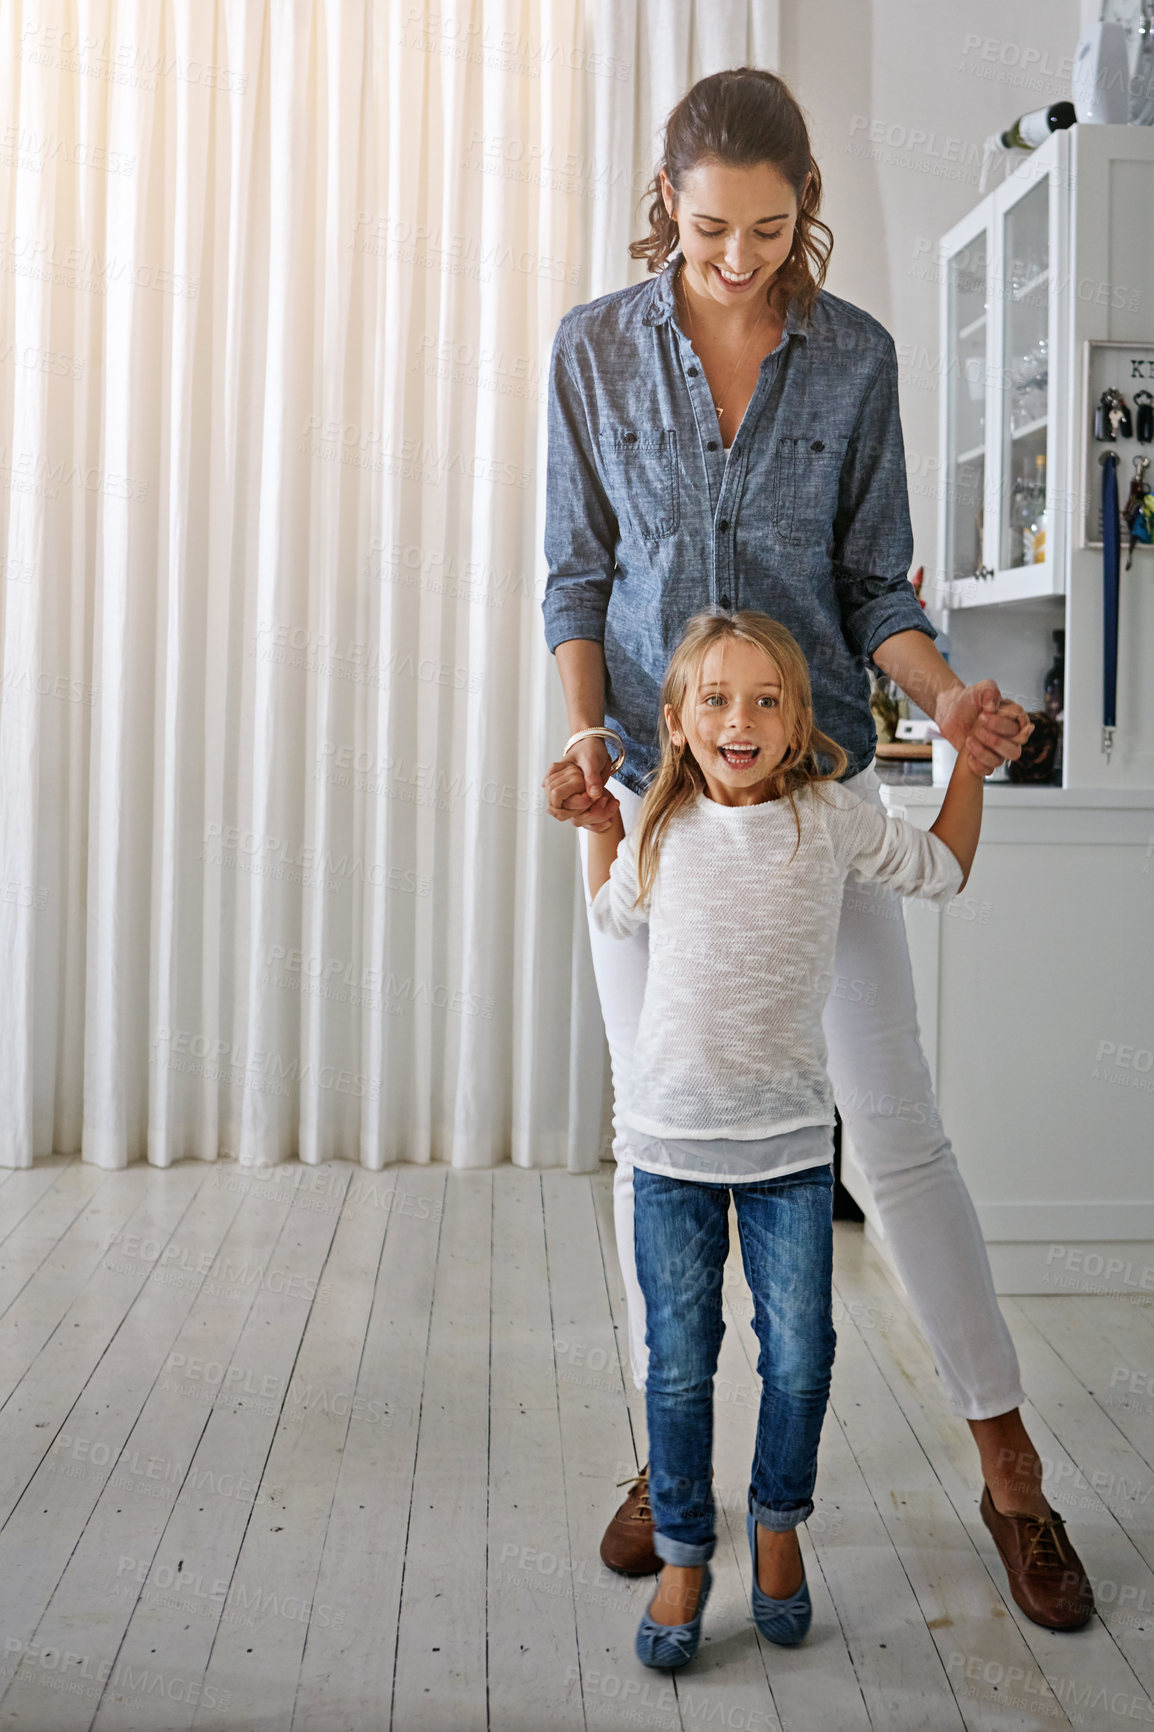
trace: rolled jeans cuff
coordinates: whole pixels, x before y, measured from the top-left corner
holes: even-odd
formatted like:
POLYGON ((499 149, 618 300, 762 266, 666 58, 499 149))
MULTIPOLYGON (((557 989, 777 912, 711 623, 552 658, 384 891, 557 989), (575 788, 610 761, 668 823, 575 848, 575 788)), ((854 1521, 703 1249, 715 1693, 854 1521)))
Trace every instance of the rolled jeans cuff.
POLYGON ((665 1563, 683 1567, 691 1567, 707 1563, 712 1557, 716 1547, 716 1535, 712 1536, 706 1541, 696 1544, 676 1540, 664 1535, 659 1530, 654 1532, 654 1546, 658 1555, 665 1563))
POLYGON ((814 1509, 813 1501, 809 1500, 790 1509, 781 1509, 761 1504, 751 1493, 749 1499, 749 1508, 758 1525, 772 1532, 790 1531, 808 1520, 814 1509))

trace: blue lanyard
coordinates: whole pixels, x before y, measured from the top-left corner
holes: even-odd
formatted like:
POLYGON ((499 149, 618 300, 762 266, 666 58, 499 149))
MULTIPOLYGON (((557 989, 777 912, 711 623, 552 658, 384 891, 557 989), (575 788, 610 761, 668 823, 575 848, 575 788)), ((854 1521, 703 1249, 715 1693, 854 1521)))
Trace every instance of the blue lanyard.
POLYGON ((1103 721, 1102 748, 1109 764, 1116 721, 1120 563, 1120 537, 1116 467, 1119 461, 1117 453, 1107 452, 1100 457, 1102 468, 1103 599, 1103 721))

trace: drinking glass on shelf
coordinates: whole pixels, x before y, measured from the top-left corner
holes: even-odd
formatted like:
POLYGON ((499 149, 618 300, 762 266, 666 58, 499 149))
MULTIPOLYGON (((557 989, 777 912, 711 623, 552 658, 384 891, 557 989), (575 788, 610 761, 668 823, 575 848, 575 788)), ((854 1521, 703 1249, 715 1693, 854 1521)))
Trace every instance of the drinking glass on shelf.
POLYGON ((1011 431, 1015 432, 1034 421, 1042 419, 1046 415, 1048 379, 1047 340, 1043 333, 1028 347, 1015 354, 1010 363, 1011 395, 1010 418, 1011 431))

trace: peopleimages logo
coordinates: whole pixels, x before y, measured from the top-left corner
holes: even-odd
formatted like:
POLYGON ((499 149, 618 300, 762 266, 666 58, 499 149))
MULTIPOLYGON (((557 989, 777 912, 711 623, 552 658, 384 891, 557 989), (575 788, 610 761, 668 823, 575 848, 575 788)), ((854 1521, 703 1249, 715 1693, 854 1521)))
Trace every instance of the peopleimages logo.
POLYGON ((492 1019, 495 1007, 494 997, 440 983, 427 983, 382 967, 374 967, 349 960, 274 944, 269 948, 265 960, 266 970, 281 969, 279 973, 265 972, 265 983, 305 991, 311 983, 324 996, 396 1014, 414 1004, 492 1019))
POLYGON ((0 267, 10 272, 100 294, 119 284, 127 284, 185 298, 195 298, 198 291, 198 279, 141 261, 98 253, 89 247, 62 244, 56 237, 26 236, 7 230, 0 230, 0 267))
POLYGON ((431 8, 423 2, 410 5, 404 17, 400 38, 404 46, 530 77, 540 77, 542 70, 557 65, 625 82, 632 77, 633 62, 559 39, 537 36, 517 28, 502 27, 494 21, 459 15, 456 11, 431 8))
POLYGON ((116 39, 82 32, 69 26, 29 18, 24 22, 17 53, 26 62, 93 77, 124 86, 155 92, 159 77, 172 78, 224 94, 241 94, 246 88, 249 74, 226 67, 186 58, 179 53, 152 52, 146 47, 123 38, 116 39))
POLYGON ((310 1060, 302 1062, 299 1057, 287 1060, 279 1053, 257 1049, 246 1051, 241 1043, 163 1025, 154 1041, 150 1063, 162 1068, 201 1074, 213 1080, 272 1088, 275 1093, 286 1093, 284 1083, 312 1083, 319 1088, 336 1090, 358 1097, 378 1098, 381 1093, 380 1082, 329 1064, 318 1067, 310 1060))

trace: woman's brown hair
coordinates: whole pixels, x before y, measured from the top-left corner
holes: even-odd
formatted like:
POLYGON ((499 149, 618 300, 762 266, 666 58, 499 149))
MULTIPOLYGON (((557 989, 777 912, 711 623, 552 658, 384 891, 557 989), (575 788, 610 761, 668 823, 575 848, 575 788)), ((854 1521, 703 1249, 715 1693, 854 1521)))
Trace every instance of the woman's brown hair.
POLYGON ((770 164, 793 189, 799 208, 792 249, 767 292, 767 301, 783 314, 791 298, 804 322, 823 283, 833 243, 832 231, 818 216, 822 193, 821 173, 811 154, 808 131, 802 111, 785 82, 772 72, 742 66, 701 78, 678 102, 666 120, 663 155, 650 184, 649 237, 629 244, 630 256, 647 259, 650 273, 662 270, 679 245, 679 225, 666 209, 659 177, 663 169, 679 202, 686 177, 705 159, 735 168, 770 164))
POLYGON ((769 798, 788 797, 797 829, 795 856, 801 841, 801 822, 794 794, 804 787, 838 779, 849 765, 846 752, 814 723, 808 663, 796 639, 785 626, 756 609, 722 614, 707 608, 691 617, 668 663, 661 688, 659 725, 660 761, 644 797, 636 825, 638 894, 634 906, 646 903, 656 872, 661 842, 674 815, 706 789, 705 778, 686 743, 674 745, 664 716, 667 703, 684 730, 684 711, 694 700, 706 654, 714 643, 748 642, 763 650, 775 664, 781 679, 780 706, 788 747, 772 774, 769 798))

